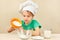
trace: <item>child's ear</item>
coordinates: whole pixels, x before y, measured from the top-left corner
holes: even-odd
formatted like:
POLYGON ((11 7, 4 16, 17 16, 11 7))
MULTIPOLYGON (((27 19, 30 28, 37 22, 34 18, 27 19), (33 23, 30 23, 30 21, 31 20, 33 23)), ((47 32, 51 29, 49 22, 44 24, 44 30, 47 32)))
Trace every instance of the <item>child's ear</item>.
POLYGON ((33 15, 35 14, 31 13, 33 17, 35 16, 33 15))
POLYGON ((34 15, 33 16, 34 18, 34 15))
POLYGON ((34 17, 34 15, 31 16, 34 17))

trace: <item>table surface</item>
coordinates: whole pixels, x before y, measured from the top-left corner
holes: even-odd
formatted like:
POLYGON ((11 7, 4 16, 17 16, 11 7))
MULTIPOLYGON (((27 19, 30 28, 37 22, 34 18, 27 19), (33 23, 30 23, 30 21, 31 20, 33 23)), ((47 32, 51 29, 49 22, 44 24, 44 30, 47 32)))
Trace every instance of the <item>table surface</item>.
MULTIPOLYGON (((17 34, 9 33, 0 33, 0 40, 21 40, 18 36, 17 34)), ((52 34, 52 37, 49 39, 43 39, 46 40, 60 40, 60 34, 52 34)), ((27 40, 31 40, 33 39, 29 39, 27 40)))

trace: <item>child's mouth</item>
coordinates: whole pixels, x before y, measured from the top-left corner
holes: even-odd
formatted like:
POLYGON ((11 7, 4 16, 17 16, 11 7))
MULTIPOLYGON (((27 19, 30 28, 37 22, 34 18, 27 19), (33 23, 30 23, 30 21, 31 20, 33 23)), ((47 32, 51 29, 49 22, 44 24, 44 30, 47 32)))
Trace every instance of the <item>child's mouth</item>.
POLYGON ((27 22, 29 20, 24 20, 27 22))

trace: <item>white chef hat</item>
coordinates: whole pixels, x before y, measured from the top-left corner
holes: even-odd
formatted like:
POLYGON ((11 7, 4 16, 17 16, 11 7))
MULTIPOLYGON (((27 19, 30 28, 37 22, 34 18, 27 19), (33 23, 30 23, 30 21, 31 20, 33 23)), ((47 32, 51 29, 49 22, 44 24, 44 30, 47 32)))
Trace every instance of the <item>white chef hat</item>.
POLYGON ((33 13, 33 14, 37 13, 38 9, 38 5, 36 4, 31 0, 27 0, 27 1, 21 4, 20 4, 19 8, 19 12, 21 12, 25 10, 27 10, 33 13))

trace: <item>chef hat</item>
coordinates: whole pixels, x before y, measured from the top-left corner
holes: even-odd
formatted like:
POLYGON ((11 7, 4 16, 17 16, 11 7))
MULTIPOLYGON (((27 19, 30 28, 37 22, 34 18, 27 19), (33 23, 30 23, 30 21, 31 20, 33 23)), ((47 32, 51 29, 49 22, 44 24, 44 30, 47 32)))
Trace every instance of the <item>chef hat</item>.
POLYGON ((19 12, 25 11, 23 10, 27 10, 33 13, 33 14, 37 13, 38 9, 38 5, 33 2, 32 0, 27 0, 27 1, 21 4, 20 3, 19 12))

